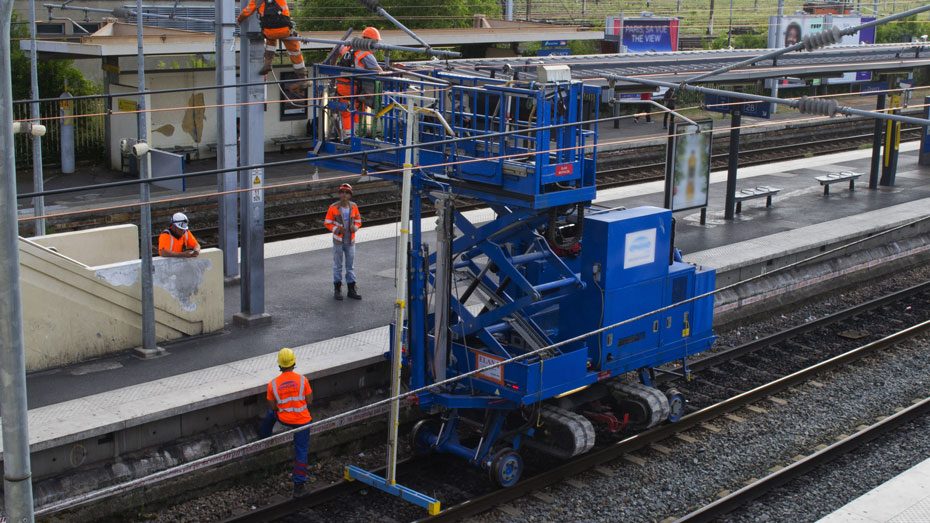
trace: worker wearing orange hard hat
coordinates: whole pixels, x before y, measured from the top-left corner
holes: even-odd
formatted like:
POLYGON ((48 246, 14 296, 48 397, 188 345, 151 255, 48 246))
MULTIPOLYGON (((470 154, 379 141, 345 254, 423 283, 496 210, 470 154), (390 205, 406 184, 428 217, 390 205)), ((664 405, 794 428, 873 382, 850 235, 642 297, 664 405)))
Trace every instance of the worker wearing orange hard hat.
MULTIPOLYGON (((266 395, 269 409, 261 425, 260 434, 263 439, 271 435, 275 423, 280 423, 289 429, 310 425, 312 418, 308 409, 312 403, 312 390, 306 377, 294 371, 296 364, 296 356, 291 348, 282 348, 276 356, 280 374, 268 383, 266 395)), ((294 491, 295 496, 302 494, 306 488, 309 439, 309 428, 294 433, 295 459, 293 471, 294 491)))
MULTIPOLYGON (((257 0, 260 2, 257 8, 261 28, 266 40, 265 44, 264 63, 258 74, 263 76, 271 72, 278 40, 291 36, 296 36, 295 24, 291 20, 288 6, 285 0, 257 0)), ((306 80, 308 77, 299 41, 293 40, 282 40, 291 62, 297 78, 306 80)), ((241 24, 246 18, 256 12, 256 0, 249 0, 248 4, 237 17, 237 24, 241 24)), ((298 91, 306 87, 306 81, 291 83, 289 87, 290 91, 298 91)))
MULTIPOLYGON (((382 72, 383 71, 373 54, 370 50, 356 50, 348 46, 342 46, 334 58, 336 65, 370 71, 382 72)), ((355 107, 357 111, 364 111, 373 103, 365 97, 357 96, 364 91, 373 91, 360 82, 353 82, 347 78, 339 78, 336 82, 337 93, 342 97, 341 101, 345 102, 350 107, 355 107)), ((340 111, 342 122, 342 139, 347 139, 352 128, 352 117, 350 111, 340 111)), ((366 40, 381 41, 380 31, 373 27, 366 27, 360 36, 366 40)), ((356 114, 354 123, 358 124, 358 115, 356 114)))
POLYGON ((324 224, 333 234, 334 276, 334 299, 343 300, 341 290, 343 275, 343 260, 345 267, 345 277, 348 288, 347 297, 360 301, 361 297, 357 292, 354 268, 355 250, 355 236, 361 225, 361 217, 357 205, 350 200, 352 193, 352 186, 344 182, 339 189, 339 200, 329 207, 324 224))

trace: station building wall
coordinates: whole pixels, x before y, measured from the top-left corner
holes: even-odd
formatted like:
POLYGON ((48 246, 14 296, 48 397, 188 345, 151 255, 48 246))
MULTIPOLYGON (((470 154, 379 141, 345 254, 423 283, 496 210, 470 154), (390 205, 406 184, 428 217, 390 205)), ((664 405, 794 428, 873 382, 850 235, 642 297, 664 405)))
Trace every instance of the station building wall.
MULTIPOLYGON (((169 149, 176 146, 192 146, 197 148, 197 152, 192 154, 192 158, 208 158, 217 156, 215 150, 209 146, 217 143, 218 115, 216 105, 216 89, 204 89, 177 93, 166 93, 148 97, 147 106, 157 111, 148 113, 149 141, 156 149, 169 149), (159 111, 173 108, 179 109, 159 111)), ((277 149, 271 139, 292 136, 306 136, 306 119, 282 120, 280 100, 285 97, 276 86, 268 85, 267 90, 264 121, 266 150, 277 149)), ((215 72, 212 68, 182 71, 147 71, 145 76, 147 90, 154 90, 215 85, 215 72)), ((119 140, 128 137, 136 138, 134 115, 114 115, 112 120, 125 119, 127 125, 112 123, 110 141, 110 168, 120 169, 119 140)), ((119 75, 119 85, 110 84, 110 92, 136 92, 137 76, 133 73, 119 75)), ((291 69, 288 65, 276 69, 278 75, 291 69)), ((128 96, 123 103, 134 104, 137 97, 128 96)), ((114 110, 122 99, 118 98, 114 100, 114 110)))

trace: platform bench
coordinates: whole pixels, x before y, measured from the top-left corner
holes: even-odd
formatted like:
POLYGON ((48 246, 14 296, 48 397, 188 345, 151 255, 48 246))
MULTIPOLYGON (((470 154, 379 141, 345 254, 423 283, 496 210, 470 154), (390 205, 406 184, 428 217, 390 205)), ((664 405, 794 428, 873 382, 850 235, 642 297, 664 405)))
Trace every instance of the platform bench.
POLYGON ((863 174, 849 171, 843 171, 841 172, 831 173, 823 176, 819 176, 815 178, 824 189, 824 195, 828 195, 829 191, 830 185, 834 183, 844 182, 849 181, 849 191, 855 191, 855 181, 863 174))
POLYGON ((302 137, 292 136, 288 136, 286 137, 272 138, 272 142, 277 145, 278 145, 282 154, 285 152, 285 147, 288 145, 311 143, 316 140, 312 137, 306 136, 302 137))
POLYGON ((735 211, 737 214, 741 213, 741 205, 743 201, 760 198, 766 198, 766 207, 771 207, 772 203, 772 197, 783 189, 766 186, 760 186, 755 188, 745 189, 736 192, 735 197, 736 206, 735 211))
POLYGON ((175 154, 184 155, 186 161, 190 161, 190 155, 193 153, 199 153, 199 149, 194 146, 178 146, 174 146, 165 150, 175 154))

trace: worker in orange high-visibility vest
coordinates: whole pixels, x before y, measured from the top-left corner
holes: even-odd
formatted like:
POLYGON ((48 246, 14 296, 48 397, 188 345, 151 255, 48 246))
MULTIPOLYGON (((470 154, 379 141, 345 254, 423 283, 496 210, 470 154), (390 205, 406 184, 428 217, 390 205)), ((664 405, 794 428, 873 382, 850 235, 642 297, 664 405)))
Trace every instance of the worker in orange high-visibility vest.
MULTIPOLYGON (((296 356, 290 348, 283 348, 279 351, 277 361, 281 374, 269 382, 266 395, 269 407, 260 429, 261 438, 269 437, 276 422, 290 428, 295 428, 309 425, 312 420, 309 409, 312 403, 312 390, 306 377, 295 372, 296 356)), ((293 470, 294 496, 302 495, 306 487, 309 438, 309 428, 294 433, 295 462, 293 470)))
MULTIPOLYGON (((289 8, 285 0, 260 0, 257 9, 260 19, 260 23, 266 42, 263 67, 257 73, 263 76, 271 72, 278 40, 284 38, 298 35, 290 18, 289 8)), ((308 76, 300 47, 300 42, 293 40, 282 40, 286 49, 297 77, 306 80, 308 76)), ((256 10, 255 0, 249 0, 247 7, 243 9, 237 18, 237 24, 241 24, 247 17, 252 15, 256 10)), ((307 82, 294 82, 289 85, 289 90, 296 92, 307 87, 307 82)))
MULTIPOLYGON (((339 78, 336 82, 336 89, 341 98, 349 107, 355 107, 355 111, 365 111, 367 106, 374 105, 370 97, 359 97, 361 93, 373 94, 372 82, 354 82, 354 93, 353 89, 353 81, 347 78, 339 78)), ((347 46, 342 46, 337 54, 333 59, 337 65, 370 71, 383 72, 372 52, 365 50, 355 50, 347 46)), ((352 117, 350 111, 341 111, 342 127, 342 140, 348 139, 352 126, 352 117)), ((363 30, 361 38, 380 42, 381 38, 380 32, 374 27, 368 27, 363 30)), ((356 113, 354 120, 357 126, 359 119, 356 113)))
POLYGON ((345 260, 345 276, 348 287, 348 297, 357 300, 361 299, 356 287, 356 278, 354 270, 355 248, 355 235, 361 226, 361 216, 357 205, 350 200, 352 193, 352 186, 344 182, 339 189, 339 200, 329 207, 324 223, 325 227, 333 232, 334 280, 334 297, 337 301, 343 299, 341 292, 343 263, 345 260))
POLYGON ((159 256, 166 257, 195 257, 199 255, 200 251, 200 245, 189 230, 189 220, 185 214, 178 212, 173 215, 168 227, 159 235, 159 256))

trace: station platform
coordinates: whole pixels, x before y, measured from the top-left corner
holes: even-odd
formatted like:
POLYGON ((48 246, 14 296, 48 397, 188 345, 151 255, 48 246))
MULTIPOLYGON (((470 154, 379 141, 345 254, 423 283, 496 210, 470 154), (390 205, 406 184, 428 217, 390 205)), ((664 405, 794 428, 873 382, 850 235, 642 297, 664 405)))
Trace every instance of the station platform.
MULTIPOLYGON (((257 406, 242 403, 261 394, 266 383, 277 374, 275 354, 283 346, 296 349, 299 370, 316 382, 352 371, 361 372, 325 387, 350 391, 360 389, 374 365, 383 364, 393 300, 394 241, 397 225, 364 226, 357 234, 356 270, 363 300, 333 301, 331 239, 326 235, 269 243, 265 249, 265 283, 266 311, 274 318, 271 325, 249 329, 232 326, 232 315, 239 311, 239 288, 226 287, 224 332, 166 343, 167 356, 143 361, 125 353, 72 366, 27 375, 31 443, 33 451, 63 449, 58 460, 69 457, 68 449, 92 440, 110 445, 107 434, 153 424, 172 417, 157 430, 184 435, 193 425, 191 418, 204 409, 227 403, 234 405, 223 416, 240 416, 257 406)), ((688 261, 718 268, 718 274, 769 261, 780 253, 809 252, 853 236, 868 235, 930 215, 930 167, 917 166, 917 142, 902 143, 896 186, 868 191, 866 173, 854 193, 837 185, 828 197, 813 177, 842 169, 868 173, 870 149, 746 168, 740 170, 740 187, 775 186, 782 189, 770 208, 761 199, 747 202, 735 221, 722 220, 726 172, 712 172, 708 222, 701 226, 698 213, 679 213, 676 242, 688 261)), ((607 208, 662 204, 663 183, 649 183, 600 191, 595 204, 607 208)), ((464 213, 474 224, 493 219, 492 210, 480 209, 464 213)), ((423 232, 434 230, 436 219, 423 219, 423 232)), ((146 441, 145 433, 132 435, 135 445, 146 441)))
POLYGON ((914 523, 930 521, 930 459, 927 459, 849 503, 827 516, 819 520, 818 523, 914 523))

